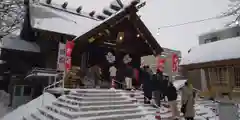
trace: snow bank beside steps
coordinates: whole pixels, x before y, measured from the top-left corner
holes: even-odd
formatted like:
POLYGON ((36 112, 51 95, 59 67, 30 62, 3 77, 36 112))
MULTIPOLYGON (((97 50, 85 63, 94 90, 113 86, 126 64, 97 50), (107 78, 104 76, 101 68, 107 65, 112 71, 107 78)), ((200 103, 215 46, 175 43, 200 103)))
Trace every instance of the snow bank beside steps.
POLYGON ((1 120, 21 120, 24 116, 28 116, 31 113, 33 113, 37 111, 37 108, 40 108, 42 105, 42 100, 44 101, 44 105, 50 104, 54 101, 56 100, 55 96, 49 93, 44 93, 44 94, 33 100, 25 104, 20 106, 16 109, 3 117, 1 120))

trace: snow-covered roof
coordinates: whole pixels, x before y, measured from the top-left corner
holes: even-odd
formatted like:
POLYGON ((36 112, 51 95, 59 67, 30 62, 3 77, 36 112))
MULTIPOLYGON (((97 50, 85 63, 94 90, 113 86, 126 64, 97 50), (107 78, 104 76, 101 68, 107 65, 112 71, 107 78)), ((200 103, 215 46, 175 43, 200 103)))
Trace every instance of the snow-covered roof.
POLYGON ((239 27, 238 25, 233 25, 235 26, 226 26, 214 29, 212 29, 207 32, 200 34, 200 36, 204 36, 209 34, 221 32, 226 30, 234 28, 239 27))
POLYGON ((240 37, 233 37, 235 38, 231 38, 214 42, 206 44, 203 44, 197 47, 194 47, 187 55, 183 56, 182 61, 181 59, 180 65, 187 65, 191 64, 204 63, 208 62, 226 60, 240 58, 240 52, 239 48, 240 44, 240 37))
POLYGON ((111 17, 115 15, 120 11, 124 9, 124 7, 130 5, 131 1, 132 2, 136 0, 124 0, 121 2, 123 6, 119 5, 119 0, 105 0, 100 3, 99 2, 99 0, 90 0, 86 1, 72 0, 52 0, 50 4, 47 4, 45 0, 40 0, 40 2, 32 2, 30 5, 30 14, 31 26, 34 28, 49 31, 76 36, 78 36, 87 32, 104 22, 104 20, 111 17), (64 2, 67 2, 67 6, 66 9, 63 9, 62 6, 64 2), (81 8, 80 12, 75 11, 80 7, 81 8), (113 7, 119 10, 115 10, 110 6, 115 6, 113 7), (106 15, 106 11, 112 15, 106 15), (91 16, 90 13, 92 12, 96 13, 91 16), (100 20, 99 16, 105 18, 100 20), (100 5, 92 5, 95 4, 99 4, 100 5))
POLYGON ((10 49, 23 51, 34 52, 40 52, 40 48, 35 42, 31 42, 27 41, 21 39, 19 35, 20 35, 20 29, 17 30, 6 36, 1 39, 2 40, 0 44, 0 48, 10 49))

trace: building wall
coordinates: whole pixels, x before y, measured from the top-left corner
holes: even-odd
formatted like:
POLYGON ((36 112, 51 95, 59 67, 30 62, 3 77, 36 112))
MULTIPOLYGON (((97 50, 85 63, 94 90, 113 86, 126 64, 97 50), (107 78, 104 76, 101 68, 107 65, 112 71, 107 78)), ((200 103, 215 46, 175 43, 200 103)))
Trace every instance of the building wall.
POLYGON ((202 88, 201 76, 201 72, 200 69, 196 69, 194 70, 188 71, 187 74, 187 78, 190 83, 192 83, 193 87, 199 90, 203 89, 202 88))
MULTIPOLYGON (((170 75, 174 76, 178 74, 178 72, 172 72, 172 55, 173 53, 179 55, 177 56, 181 57, 181 53, 180 51, 176 51, 165 48, 164 49, 164 53, 163 51, 162 56, 160 56, 160 58, 165 59, 165 63, 163 72, 169 75, 170 75)), ((150 56, 145 56, 141 58, 144 64, 146 64, 150 66, 155 73, 156 71, 156 57, 152 55, 148 55, 150 56)))
POLYGON ((211 40, 208 42, 214 42, 215 40, 219 41, 217 40, 223 40, 229 38, 240 36, 240 26, 233 26, 235 27, 230 27, 215 31, 214 31, 200 35, 199 38, 199 44, 204 44, 209 43, 206 41, 211 40))

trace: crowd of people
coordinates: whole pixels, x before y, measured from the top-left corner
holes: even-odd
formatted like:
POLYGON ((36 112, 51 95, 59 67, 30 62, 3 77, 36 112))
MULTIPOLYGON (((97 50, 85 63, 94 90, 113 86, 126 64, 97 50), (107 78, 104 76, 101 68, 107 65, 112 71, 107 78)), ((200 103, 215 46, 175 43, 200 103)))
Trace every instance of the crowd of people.
MULTIPOLYGON (((139 69, 134 68, 129 65, 125 65, 124 69, 118 69, 114 66, 109 67, 109 73, 110 81, 114 82, 116 86, 115 87, 115 88, 120 89, 132 90, 133 89, 142 89, 144 93, 144 104, 154 104, 154 107, 161 107, 161 101, 167 101, 170 107, 172 114, 172 116, 173 120, 178 120, 180 117, 180 112, 182 112, 186 120, 193 120, 195 115, 194 105, 195 101, 194 102, 195 96, 194 91, 191 85, 186 82, 184 87, 181 90, 182 95, 181 104, 181 109, 179 112, 177 105, 177 100, 178 92, 177 90, 171 81, 170 81, 168 76, 163 75, 163 73, 161 70, 157 69, 155 74, 152 70, 148 65, 144 65, 139 69)), ((96 72, 100 70, 99 66, 95 68, 95 78, 99 78, 99 76, 100 72, 96 72)), ((100 83, 96 81, 97 84, 100 83)))

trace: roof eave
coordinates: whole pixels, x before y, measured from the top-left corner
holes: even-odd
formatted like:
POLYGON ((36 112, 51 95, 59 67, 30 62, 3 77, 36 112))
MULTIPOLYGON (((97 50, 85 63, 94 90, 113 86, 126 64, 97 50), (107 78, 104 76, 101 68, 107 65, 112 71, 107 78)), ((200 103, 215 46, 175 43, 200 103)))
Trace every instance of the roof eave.
POLYGON ((231 58, 233 59, 220 60, 214 61, 204 62, 198 63, 182 64, 179 66, 189 69, 201 69, 213 67, 222 66, 229 66, 239 64, 240 66, 240 58, 231 58))

